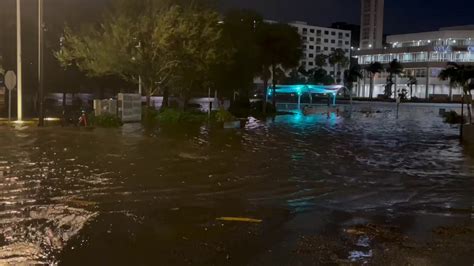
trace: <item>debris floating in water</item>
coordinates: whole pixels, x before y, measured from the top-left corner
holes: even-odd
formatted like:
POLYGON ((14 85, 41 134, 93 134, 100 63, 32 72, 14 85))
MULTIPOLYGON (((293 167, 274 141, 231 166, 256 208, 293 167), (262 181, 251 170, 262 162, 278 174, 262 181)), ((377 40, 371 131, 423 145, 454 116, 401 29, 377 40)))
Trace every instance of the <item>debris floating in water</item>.
POLYGON ((248 218, 238 217, 221 217, 216 219, 220 221, 238 222, 256 223, 260 223, 263 221, 259 219, 248 218))

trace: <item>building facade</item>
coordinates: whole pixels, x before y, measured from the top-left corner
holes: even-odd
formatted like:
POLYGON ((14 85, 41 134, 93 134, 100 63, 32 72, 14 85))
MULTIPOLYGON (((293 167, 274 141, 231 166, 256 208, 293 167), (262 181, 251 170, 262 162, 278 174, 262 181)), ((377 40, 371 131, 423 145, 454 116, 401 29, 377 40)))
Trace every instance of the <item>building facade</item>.
MULTIPOLYGON (((341 49, 346 52, 348 59, 351 55, 351 31, 349 30, 336 29, 309 25, 304 22, 293 22, 288 24, 297 29, 303 40, 303 57, 301 60, 301 65, 308 69, 316 68, 315 60, 317 55, 320 54, 329 55, 337 49, 341 49)), ((333 67, 328 64, 325 68, 326 71, 337 80, 342 79, 345 68, 336 65, 336 72, 333 67)))
POLYGON ((361 0, 361 25, 360 48, 365 50, 368 49, 378 49, 382 48, 383 37, 384 15, 384 0, 361 0))
POLYGON ((360 43, 360 34, 361 36, 360 29, 361 29, 360 25, 352 24, 345 22, 336 22, 331 25, 331 28, 351 31, 351 47, 359 47, 360 43))
MULTIPOLYGON (((376 49, 361 49, 355 52, 360 65, 365 67, 374 62, 380 62, 386 66, 394 59, 398 60, 404 67, 404 73, 397 80, 396 90, 407 89, 408 79, 412 77, 416 78, 417 84, 410 89, 411 96, 424 99, 428 99, 437 95, 448 97, 452 99, 459 96, 462 92, 460 88, 451 88, 448 81, 443 81, 438 78, 441 71, 446 68, 448 62, 455 62, 461 64, 474 65, 474 26, 463 26, 459 27, 443 28, 438 31, 387 36, 387 47, 376 49)), ((388 74, 384 72, 375 75, 374 89, 373 96, 383 94, 387 80, 388 74)), ((363 81, 359 82, 357 96, 362 97, 367 97, 370 95, 369 74, 365 73, 365 77, 363 81)))

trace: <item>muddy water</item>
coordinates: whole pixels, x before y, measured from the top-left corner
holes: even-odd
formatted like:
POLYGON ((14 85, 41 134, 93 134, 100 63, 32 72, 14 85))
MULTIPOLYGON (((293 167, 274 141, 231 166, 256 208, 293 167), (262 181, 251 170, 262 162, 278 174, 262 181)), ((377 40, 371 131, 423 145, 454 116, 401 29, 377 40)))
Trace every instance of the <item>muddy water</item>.
POLYGON ((456 262, 469 263, 472 258, 472 240, 461 238, 466 235, 472 236, 472 203, 474 172, 474 160, 471 153, 458 143, 457 137, 458 129, 442 123, 433 110, 414 108, 403 113, 397 122, 391 109, 371 114, 355 113, 351 116, 297 115, 280 116, 266 122, 251 120, 245 130, 217 130, 204 127, 145 129, 137 125, 128 125, 121 129, 98 129, 91 131, 57 128, 38 129, 25 126, 9 127, 0 125, 0 263, 55 263, 89 265, 117 264, 132 265, 180 265, 184 264, 211 265, 234 264, 305 265, 309 264, 381 262, 379 258, 388 257, 387 262, 397 262, 400 255, 411 258, 406 263, 456 262), (442 243, 437 246, 449 245, 457 254, 433 255, 432 243, 442 243), (218 217, 239 217, 263 220, 259 222, 220 221, 218 217), (459 228, 456 240, 447 244, 441 240, 453 228, 459 228))

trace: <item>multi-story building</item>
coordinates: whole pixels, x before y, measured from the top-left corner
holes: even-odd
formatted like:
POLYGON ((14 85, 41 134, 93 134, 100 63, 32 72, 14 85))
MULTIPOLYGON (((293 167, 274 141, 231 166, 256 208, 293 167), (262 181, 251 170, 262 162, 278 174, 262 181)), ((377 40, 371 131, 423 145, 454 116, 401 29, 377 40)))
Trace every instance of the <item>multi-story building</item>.
POLYGON ((351 31, 351 47, 359 47, 360 45, 360 35, 361 37, 360 30, 361 29, 360 25, 352 24, 345 22, 334 22, 336 23, 332 23, 331 28, 333 28, 342 30, 346 30, 351 31))
MULTIPOLYGON (((316 67, 315 61, 317 54, 322 54, 329 55, 337 49, 341 49, 346 52, 347 57, 349 58, 351 54, 351 31, 347 30, 338 29, 315 26, 308 25, 307 23, 297 21, 297 22, 288 23, 297 29, 303 40, 303 57, 301 60, 301 65, 306 67, 306 69, 310 69, 316 67)), ((342 76, 345 69, 340 66, 336 66, 336 73, 333 66, 328 65, 324 67, 326 71, 337 80, 342 79, 342 76)))
POLYGON ((383 37, 384 15, 384 0, 361 0, 361 25, 360 48, 363 49, 370 49, 374 48, 378 49, 382 48, 383 37))
MULTIPOLYGON (((364 67, 374 62, 380 62, 386 66, 394 59, 398 60, 404 67, 404 73, 398 78, 396 87, 397 91, 407 87, 409 77, 415 77, 418 83, 413 87, 412 96, 418 98, 427 99, 435 95, 443 95, 452 99, 455 96, 461 94, 461 88, 453 88, 449 85, 449 81, 443 81, 438 78, 440 72, 446 68, 447 62, 454 62, 462 64, 474 65, 474 26, 459 26, 461 27, 442 28, 438 31, 387 36, 387 40, 388 46, 377 49, 362 49, 355 52, 360 64, 364 67)), ((373 95, 383 94, 388 74, 384 72, 375 75, 374 90, 373 95)), ((368 73, 365 74, 366 78, 358 85, 357 96, 362 97, 368 97, 370 94, 370 89, 368 73)))

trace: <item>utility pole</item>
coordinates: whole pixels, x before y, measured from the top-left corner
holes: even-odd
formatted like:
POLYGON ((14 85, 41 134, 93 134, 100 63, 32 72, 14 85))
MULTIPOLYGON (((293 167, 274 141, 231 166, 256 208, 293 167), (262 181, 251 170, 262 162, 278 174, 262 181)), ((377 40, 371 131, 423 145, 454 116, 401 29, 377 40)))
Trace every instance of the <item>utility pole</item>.
POLYGON ((38 126, 43 128, 44 124, 44 85, 44 73, 43 69, 44 47, 44 38, 43 5, 43 0, 38 0, 38 75, 39 109, 39 122, 38 126))
POLYGON ((21 2, 20 0, 16 0, 17 23, 17 80, 18 78, 17 85, 17 118, 18 122, 23 120, 22 104, 22 51, 21 46, 22 48, 21 35, 21 2))

